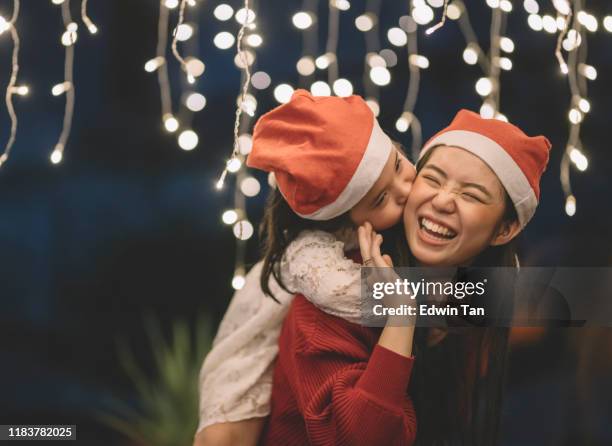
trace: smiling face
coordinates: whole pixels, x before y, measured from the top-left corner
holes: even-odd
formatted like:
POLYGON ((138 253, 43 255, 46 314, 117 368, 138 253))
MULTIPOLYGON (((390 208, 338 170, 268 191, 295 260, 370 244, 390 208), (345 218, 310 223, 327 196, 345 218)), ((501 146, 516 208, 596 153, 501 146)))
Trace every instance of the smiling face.
POLYGON ((392 150, 379 178, 370 190, 351 210, 349 214, 352 221, 357 227, 367 221, 371 223, 374 229, 380 231, 391 227, 398 223, 402 217, 403 211, 411 189, 416 173, 414 166, 404 156, 397 148, 392 150))
POLYGON ((424 265, 453 266, 468 264, 488 246, 508 243, 520 230, 519 222, 503 222, 506 208, 506 193, 494 172, 478 157, 465 150, 455 147, 442 146, 435 148, 417 175, 405 208, 404 221, 406 236, 411 251, 415 258, 424 265))

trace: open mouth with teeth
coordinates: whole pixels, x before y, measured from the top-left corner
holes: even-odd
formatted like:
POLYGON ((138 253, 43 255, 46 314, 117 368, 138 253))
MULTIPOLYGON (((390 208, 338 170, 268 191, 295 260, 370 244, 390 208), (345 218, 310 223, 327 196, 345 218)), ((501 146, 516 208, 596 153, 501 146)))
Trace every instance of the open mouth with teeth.
POLYGON ((448 227, 432 221, 424 217, 420 217, 418 221, 421 229, 429 236, 439 240, 450 240, 456 237, 457 233, 448 227))

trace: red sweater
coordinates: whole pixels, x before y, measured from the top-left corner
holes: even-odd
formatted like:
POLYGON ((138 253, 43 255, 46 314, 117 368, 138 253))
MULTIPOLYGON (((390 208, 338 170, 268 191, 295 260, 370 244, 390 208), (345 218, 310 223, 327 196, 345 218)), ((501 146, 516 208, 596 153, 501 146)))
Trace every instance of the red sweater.
POLYGON ((414 359, 404 357, 377 344, 381 329, 362 327, 322 312, 299 294, 294 300, 285 320, 279 340, 279 354, 275 367, 272 394, 272 410, 260 444, 273 446, 292 445, 413 445, 416 433, 416 415, 407 390, 414 359))

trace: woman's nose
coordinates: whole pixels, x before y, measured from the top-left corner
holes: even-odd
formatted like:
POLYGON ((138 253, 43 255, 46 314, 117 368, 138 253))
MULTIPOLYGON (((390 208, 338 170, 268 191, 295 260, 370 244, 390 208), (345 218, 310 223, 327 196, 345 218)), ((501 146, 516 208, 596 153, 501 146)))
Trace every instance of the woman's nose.
POLYGON ((442 188, 440 188, 435 195, 432 200, 432 204, 435 209, 441 212, 450 213, 455 210, 455 204, 454 197, 453 193, 442 188))

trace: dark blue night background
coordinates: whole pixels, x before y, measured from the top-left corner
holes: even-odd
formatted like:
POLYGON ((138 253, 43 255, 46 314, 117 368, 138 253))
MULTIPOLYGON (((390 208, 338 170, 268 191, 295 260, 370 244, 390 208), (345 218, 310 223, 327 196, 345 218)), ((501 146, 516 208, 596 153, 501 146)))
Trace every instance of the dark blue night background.
MULTIPOLYGON (((71 136, 61 165, 52 165, 48 159, 61 129, 64 100, 48 93, 53 85, 62 81, 64 49, 58 40, 63 30, 60 9, 45 0, 23 0, 18 27, 21 39, 20 82, 30 85, 29 97, 15 97, 20 126, 12 157, 0 171, 0 423, 77 423, 82 444, 120 444, 118 437, 89 416, 110 394, 130 398, 131 387, 116 358, 116 338, 127 338, 145 365, 149 360, 142 316, 147 310, 158 316, 165 328, 175 319, 195 320, 196 314, 208 313, 216 327, 231 297, 235 242, 231 229, 221 223, 220 213, 233 204, 233 190, 215 191, 213 186, 231 150, 234 108, 240 80, 231 52, 214 48, 212 39, 218 31, 238 32, 235 20, 221 23, 211 16, 217 1, 203 0, 187 19, 199 22, 200 55, 207 67, 197 89, 207 97, 206 109, 195 114, 193 126, 201 140, 196 150, 185 153, 161 127, 157 77, 142 70, 145 61, 154 56, 157 34, 157 0, 90 0, 89 12, 101 31, 92 38, 81 24, 75 59, 76 108, 71 136)), ((523 263, 531 265, 608 266, 612 260, 612 156, 609 131, 612 120, 612 35, 601 28, 589 37, 589 62, 599 70, 598 80, 588 83, 592 110, 582 125, 582 137, 590 164, 586 172, 572 171, 572 183, 577 202, 577 214, 571 218, 564 213, 564 199, 559 180, 559 164, 568 134, 569 88, 553 56, 556 37, 529 29, 521 1, 515 1, 506 32, 515 41, 514 70, 502 73, 501 111, 529 134, 546 134, 553 143, 551 159, 543 180, 541 207, 520 240, 523 263)), ((578 329, 551 330, 538 342, 512 351, 503 424, 504 445, 611 445, 610 378, 589 381, 598 389, 586 398, 586 413, 576 397, 576 367, 584 349, 571 347, 585 335, 578 329)), ((464 64, 461 55, 466 44, 455 22, 428 37, 419 29, 419 52, 428 57, 432 66, 423 72, 416 113, 422 121, 424 139, 447 124, 459 108, 479 109, 481 102, 473 87, 481 68, 464 64)), ((257 69, 270 73, 273 86, 285 81, 297 85, 295 64, 301 53, 301 35, 291 24, 291 16, 301 8, 301 1, 260 0, 256 6, 264 44, 258 50, 257 69)), ((340 76, 351 79, 360 94, 365 42, 352 22, 364 9, 364 0, 354 0, 350 10, 341 14, 339 53, 340 76)), ((405 57, 400 56, 390 86, 381 89, 381 125, 393 136, 409 146, 409 136, 395 132, 394 123, 401 112, 408 79, 405 57)), ((467 1, 471 19, 484 47, 488 46, 489 9, 483 1, 467 1)), ((389 46, 384 34, 406 12, 407 2, 382 1, 381 44, 389 46)), ((10 38, 0 35, 0 84, 4 90, 10 71, 10 38)), ((593 356, 612 358, 612 331, 602 329, 593 356)), ((612 1, 586 1, 586 9, 600 18, 612 14, 612 1)), ((266 190, 247 202, 251 222, 259 222, 266 190)), ((258 115, 276 105, 270 88, 257 93, 258 115)), ((4 146, 10 123, 3 103, 0 109, 0 142, 4 146)), ((326 3, 320 2, 320 50, 325 46, 326 3)), ((249 240, 247 260, 252 264, 258 257, 257 236, 249 240)), ((177 65, 170 66, 176 105, 180 82, 177 65)), ((0 14, 7 17, 13 5, 9 0, 0 0, 0 14)), ((78 2, 73 2, 73 15, 78 18, 78 2)), ((553 9, 549 2, 540 1, 541 8, 553 9)), ((227 1, 236 9, 238 0, 227 1)))

